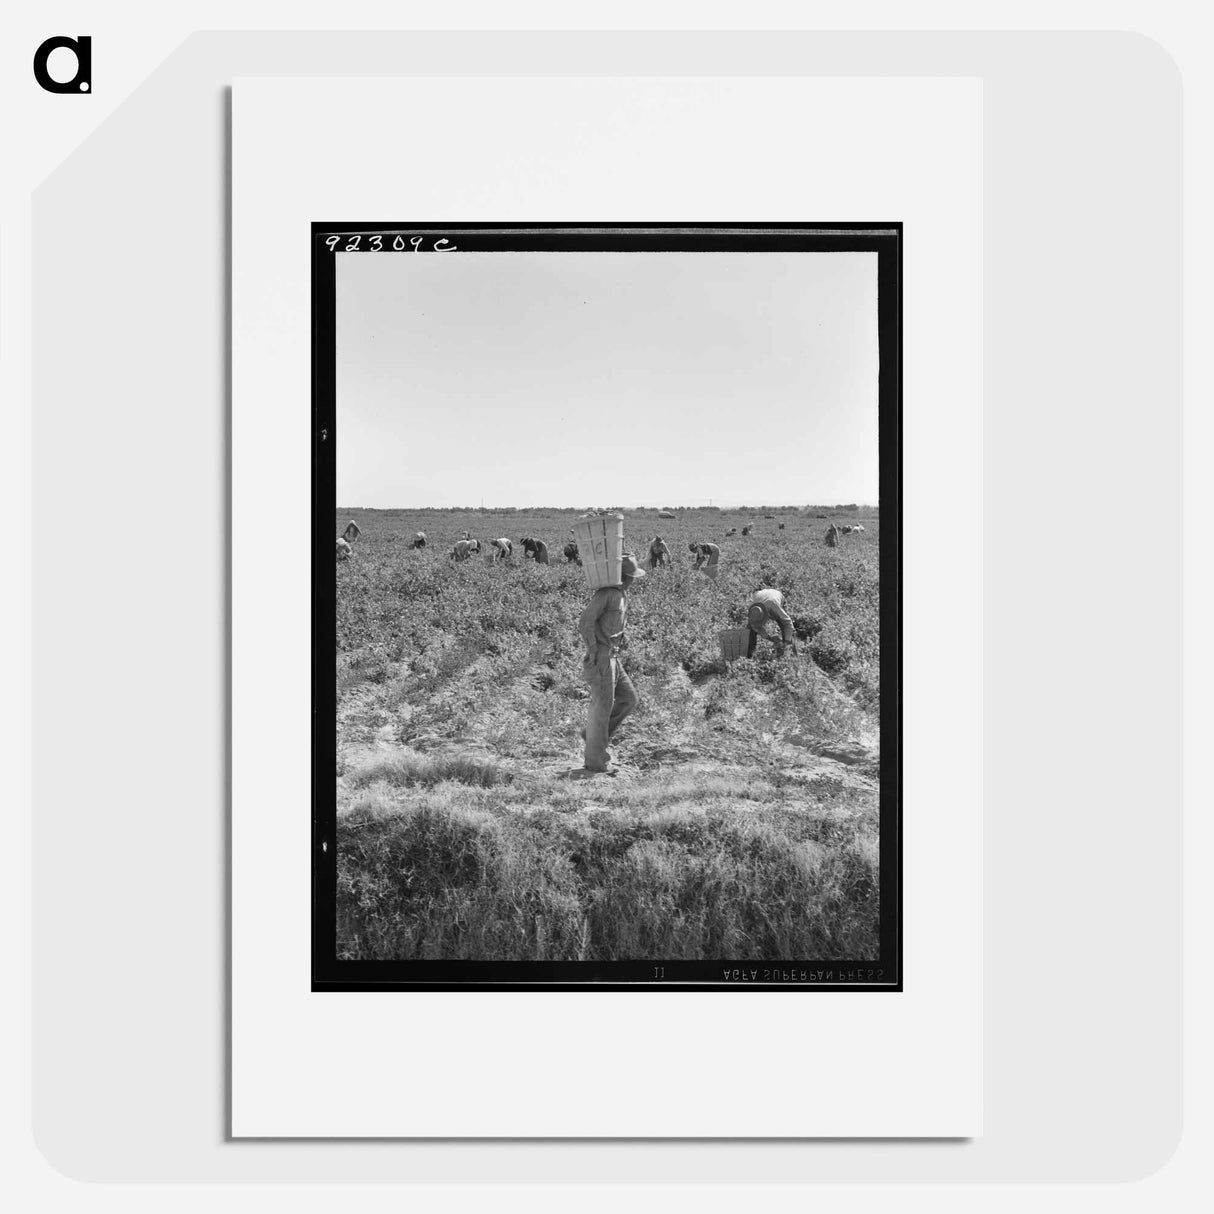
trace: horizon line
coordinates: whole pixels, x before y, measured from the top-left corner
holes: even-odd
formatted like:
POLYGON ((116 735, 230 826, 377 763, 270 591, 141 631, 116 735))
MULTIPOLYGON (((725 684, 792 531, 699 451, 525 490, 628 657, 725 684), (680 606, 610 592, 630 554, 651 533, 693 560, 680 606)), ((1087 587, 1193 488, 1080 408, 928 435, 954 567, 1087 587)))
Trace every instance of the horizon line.
MULTIPOLYGON (((714 510, 758 510, 762 509, 793 510, 854 508, 876 510, 880 504, 863 502, 841 502, 782 503, 742 503, 657 506, 653 505, 637 505, 602 508, 622 512, 714 510)), ((548 504, 506 505, 468 505, 441 506, 395 505, 391 506, 335 505, 335 510, 342 512, 359 510, 378 511, 490 512, 495 510, 524 511, 530 510, 575 511, 587 512, 588 507, 580 505, 559 506, 548 504)))

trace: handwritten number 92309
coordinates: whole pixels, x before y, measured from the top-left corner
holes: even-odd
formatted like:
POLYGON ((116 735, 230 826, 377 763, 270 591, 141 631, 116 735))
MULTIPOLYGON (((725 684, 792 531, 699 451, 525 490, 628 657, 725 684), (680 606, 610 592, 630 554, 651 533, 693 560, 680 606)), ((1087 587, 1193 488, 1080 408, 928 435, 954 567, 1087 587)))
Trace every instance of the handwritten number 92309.
POLYGON ((398 234, 389 244, 385 243, 385 237, 376 234, 369 237, 366 246, 362 244, 363 234, 354 235, 330 235, 325 242, 330 252, 345 251, 382 251, 389 248, 393 251, 404 251, 411 248, 414 252, 421 252, 428 242, 431 250, 435 252, 444 252, 457 251, 457 247, 446 238, 442 238, 429 242, 426 237, 418 236, 406 238, 398 234))

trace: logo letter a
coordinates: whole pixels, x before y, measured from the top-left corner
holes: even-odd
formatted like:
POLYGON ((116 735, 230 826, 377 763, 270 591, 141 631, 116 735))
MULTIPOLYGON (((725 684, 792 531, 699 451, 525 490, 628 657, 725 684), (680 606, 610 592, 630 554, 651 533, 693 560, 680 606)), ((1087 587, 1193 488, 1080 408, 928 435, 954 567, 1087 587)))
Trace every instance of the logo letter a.
POLYGON ((38 84, 48 92, 64 94, 73 93, 78 94, 91 92, 91 36, 79 36, 75 39, 57 35, 46 40, 36 50, 33 59, 33 71, 38 84), (47 65, 51 52, 62 48, 72 51, 77 61, 77 72, 71 80, 64 82, 55 81, 47 72, 47 65))

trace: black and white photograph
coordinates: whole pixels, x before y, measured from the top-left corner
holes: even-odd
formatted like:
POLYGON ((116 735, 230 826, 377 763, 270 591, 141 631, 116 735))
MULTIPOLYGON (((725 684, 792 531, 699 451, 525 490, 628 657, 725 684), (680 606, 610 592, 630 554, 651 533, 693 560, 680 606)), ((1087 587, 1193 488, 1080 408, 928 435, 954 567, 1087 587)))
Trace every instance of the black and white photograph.
POLYGON ((967 25, 940 10, 841 24, 825 11, 749 23, 527 11, 522 22, 402 8, 276 21, 247 7, 222 20, 156 20, 122 0, 69 21, 37 8, 13 18, 1 322, 15 547, 10 781, 17 849, 8 949, 30 988, 15 1006, 11 1187, 30 1209, 127 1204, 139 1185, 210 1188, 229 1208, 277 1183, 316 1206, 406 1183, 432 1208, 509 1190, 528 1203, 667 1209, 673 1184, 702 1204, 749 1183, 763 1205, 820 1185, 859 1209, 959 1183, 1068 1208, 1094 1183, 1114 1206, 1187 1210, 1209 1186, 1192 1065, 1204 1042, 1192 922, 1210 900, 1191 867, 1202 855, 1201 738, 1202 564, 1204 393, 1200 206, 1201 36, 1176 13, 1132 4, 1109 22, 997 11, 967 25), (1110 572, 1149 552, 1149 585, 1130 618, 1150 652, 1121 661, 1127 620, 1108 608, 1110 572), (1144 957, 1149 978, 1105 989, 1144 957))
POLYGON ((901 223, 750 226, 313 224, 313 989, 901 989, 899 721, 901 223))

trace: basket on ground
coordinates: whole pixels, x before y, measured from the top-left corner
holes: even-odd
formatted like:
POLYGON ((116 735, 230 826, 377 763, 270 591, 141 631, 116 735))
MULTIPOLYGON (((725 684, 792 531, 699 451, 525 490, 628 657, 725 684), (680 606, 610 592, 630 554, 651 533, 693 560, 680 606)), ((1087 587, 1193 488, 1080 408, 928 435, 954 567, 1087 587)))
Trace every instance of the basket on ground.
POLYGON ((746 655, 750 633, 750 629, 732 629, 719 632, 719 640, 724 661, 731 661, 746 655))
POLYGON ((580 519, 574 525, 575 537, 589 587, 593 591, 605 586, 619 586, 622 581, 622 560, 624 548, 624 520, 622 514, 603 514, 580 519))

